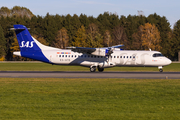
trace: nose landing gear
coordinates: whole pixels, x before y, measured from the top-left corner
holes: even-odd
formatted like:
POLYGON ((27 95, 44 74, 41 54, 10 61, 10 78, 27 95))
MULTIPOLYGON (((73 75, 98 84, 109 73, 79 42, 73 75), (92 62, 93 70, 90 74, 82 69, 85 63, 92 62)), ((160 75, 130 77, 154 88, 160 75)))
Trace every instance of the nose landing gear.
POLYGON ((163 69, 159 69, 159 72, 163 72, 163 69))
POLYGON ((159 72, 163 72, 163 68, 162 70, 163 67, 162 66, 158 66, 159 72))

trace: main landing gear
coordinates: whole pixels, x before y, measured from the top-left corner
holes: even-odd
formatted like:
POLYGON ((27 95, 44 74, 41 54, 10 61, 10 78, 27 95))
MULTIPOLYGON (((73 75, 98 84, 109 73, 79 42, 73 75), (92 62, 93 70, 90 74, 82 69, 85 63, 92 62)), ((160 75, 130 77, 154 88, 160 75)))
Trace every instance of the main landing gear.
POLYGON ((101 72, 105 71, 104 70, 104 68, 102 68, 98 67, 98 71, 101 72))
POLYGON ((90 68, 90 72, 95 72, 96 70, 96 66, 91 66, 90 68))
POLYGON ((97 67, 99 72, 103 72, 104 70, 104 68, 101 68, 98 66, 99 67, 93 66, 90 67, 90 72, 95 72, 97 67))
POLYGON ((162 68, 164 67, 160 66, 158 67, 159 71, 159 72, 163 72, 163 69, 162 68))

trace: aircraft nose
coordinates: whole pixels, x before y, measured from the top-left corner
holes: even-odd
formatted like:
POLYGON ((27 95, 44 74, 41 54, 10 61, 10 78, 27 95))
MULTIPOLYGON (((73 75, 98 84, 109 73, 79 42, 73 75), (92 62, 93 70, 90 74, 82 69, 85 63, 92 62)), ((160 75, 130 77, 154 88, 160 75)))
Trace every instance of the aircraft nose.
POLYGON ((166 62, 168 65, 172 63, 172 61, 171 60, 167 58, 166 62))

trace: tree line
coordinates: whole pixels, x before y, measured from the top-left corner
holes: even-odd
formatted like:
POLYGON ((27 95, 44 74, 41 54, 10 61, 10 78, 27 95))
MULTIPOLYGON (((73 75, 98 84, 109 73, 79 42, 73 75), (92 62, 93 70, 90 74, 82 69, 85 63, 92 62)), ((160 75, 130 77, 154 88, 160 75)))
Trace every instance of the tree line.
POLYGON ((143 16, 130 15, 126 17, 124 16, 119 16, 115 14, 107 12, 100 14, 97 18, 83 14, 79 16, 75 14, 72 16, 68 14, 66 15, 51 15, 47 12, 46 16, 33 15, 31 11, 26 8, 16 6, 10 10, 4 6, 0 10, 0 56, 0 60, 26 60, 26 59, 13 56, 13 51, 18 51, 19 49, 16 37, 14 31, 9 31, 9 28, 12 28, 14 24, 22 24, 29 28, 32 36, 38 39, 42 43, 51 46, 61 48, 65 48, 69 46, 88 47, 107 47, 120 44, 124 44, 125 45, 124 49, 133 50, 156 50, 161 52, 172 60, 177 60, 180 47, 180 20, 176 22, 172 30, 168 21, 165 16, 161 16, 156 14, 157 13, 152 14, 147 17, 143 16), (16 14, 9 14, 14 10, 16 14), (5 13, 8 12, 8 14, 5 13))

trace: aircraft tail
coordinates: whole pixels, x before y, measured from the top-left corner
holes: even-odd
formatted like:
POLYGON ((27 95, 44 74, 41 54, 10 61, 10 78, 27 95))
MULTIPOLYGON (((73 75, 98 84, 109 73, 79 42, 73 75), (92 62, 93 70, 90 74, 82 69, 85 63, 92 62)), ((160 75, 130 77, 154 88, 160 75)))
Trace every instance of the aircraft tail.
POLYGON ((45 56, 42 51, 43 50, 51 50, 54 48, 46 46, 37 41, 36 39, 31 36, 28 30, 29 29, 22 25, 14 25, 14 28, 9 29, 11 30, 15 30, 16 35, 20 49, 20 53, 15 52, 15 55, 19 55, 20 56, 29 58, 42 61, 45 62, 49 62, 49 61, 45 56))

